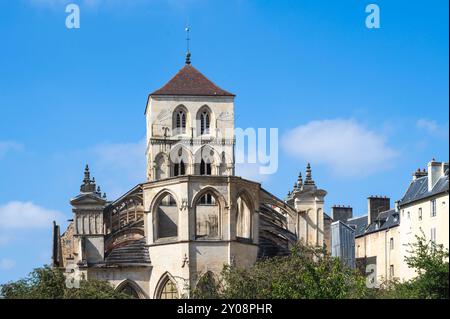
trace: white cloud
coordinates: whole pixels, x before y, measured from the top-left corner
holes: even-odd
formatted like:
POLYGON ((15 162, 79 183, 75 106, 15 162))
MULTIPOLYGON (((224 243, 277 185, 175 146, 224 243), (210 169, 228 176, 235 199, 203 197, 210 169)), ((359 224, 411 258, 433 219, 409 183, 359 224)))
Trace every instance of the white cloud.
POLYGON ((6 258, 2 258, 4 259, 0 259, 0 270, 11 270, 15 265, 16 264, 14 260, 6 258))
POLYGON ((61 220, 63 215, 57 211, 44 208, 29 202, 12 201, 4 205, 0 205, 0 229, 24 229, 50 227, 53 220, 61 220))
POLYGON ((332 119, 334 120, 313 121, 289 131, 282 137, 282 145, 284 150, 289 154, 300 159, 316 164, 322 164, 328 167, 335 175, 351 177, 365 176, 392 166, 392 160, 398 155, 397 151, 387 145, 385 138, 378 133, 370 130, 355 121, 351 119, 332 119))
POLYGON ((423 118, 418 120, 417 120, 416 124, 417 128, 424 130, 429 134, 436 137, 447 137, 448 139, 448 122, 445 124, 440 124, 433 120, 423 118))
POLYGON ((8 153, 12 151, 19 151, 23 149, 23 145, 22 144, 11 141, 0 141, 0 158, 4 157, 8 153))

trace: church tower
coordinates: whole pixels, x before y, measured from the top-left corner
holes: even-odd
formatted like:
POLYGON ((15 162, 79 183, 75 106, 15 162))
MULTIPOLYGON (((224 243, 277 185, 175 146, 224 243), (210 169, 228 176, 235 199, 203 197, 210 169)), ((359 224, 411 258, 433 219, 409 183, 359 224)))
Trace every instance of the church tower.
POLYGON ((225 176, 234 175, 234 99, 235 95, 218 87, 195 68, 191 64, 189 51, 186 56, 185 66, 165 85, 149 95, 145 112, 146 117, 147 141, 147 181, 154 181, 181 175, 208 175, 225 176))

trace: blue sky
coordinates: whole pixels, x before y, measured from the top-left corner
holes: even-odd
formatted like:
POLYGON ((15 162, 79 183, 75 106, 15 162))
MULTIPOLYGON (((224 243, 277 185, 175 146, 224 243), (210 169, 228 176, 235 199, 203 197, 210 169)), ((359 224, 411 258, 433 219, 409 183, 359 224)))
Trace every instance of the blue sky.
POLYGON ((274 175, 256 177, 250 169, 239 169, 246 177, 260 179, 266 189, 281 197, 291 189, 298 173, 310 161, 317 186, 327 190, 326 212, 332 204, 352 205, 356 216, 366 213, 366 197, 370 195, 388 195, 395 201, 403 195, 415 169, 424 167, 430 158, 448 161, 448 1, 344 1, 144 0, 73 0, 81 7, 81 29, 68 30, 65 26, 67 0, 0 0, 0 283, 22 277, 34 268, 50 261, 51 239, 51 222, 55 217, 64 227, 71 214, 69 199, 78 193, 85 162, 90 164, 93 175, 111 200, 145 178, 145 160, 143 150, 145 130, 144 109, 148 92, 160 87, 183 66, 185 47, 184 27, 188 21, 191 26, 192 64, 221 87, 238 95, 235 102, 236 127, 279 128, 279 169, 274 175), (365 6, 370 3, 378 4, 381 11, 381 29, 365 28, 365 6))

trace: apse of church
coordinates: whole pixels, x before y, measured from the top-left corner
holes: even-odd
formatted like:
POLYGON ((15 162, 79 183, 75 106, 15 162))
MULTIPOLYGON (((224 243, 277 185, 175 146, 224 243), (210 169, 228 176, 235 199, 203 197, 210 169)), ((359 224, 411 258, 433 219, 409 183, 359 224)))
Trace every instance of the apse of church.
POLYGON ((225 265, 232 264, 241 267, 249 267, 260 259, 289 254, 291 245, 300 240, 313 245, 323 245, 323 205, 326 192, 318 188, 312 178, 312 169, 308 163, 305 182, 300 177, 293 190, 284 201, 262 188, 261 184, 235 176, 234 149, 234 94, 220 88, 192 66, 189 52, 185 65, 167 84, 149 95, 145 111, 147 138, 146 156, 147 160, 147 179, 116 199, 109 201, 97 185, 88 167, 86 167, 80 191, 71 201, 73 220, 63 234, 59 235, 59 226, 54 225, 53 250, 53 265, 64 269, 68 277, 106 280, 119 290, 138 298, 187 298, 202 276, 218 276, 225 265))

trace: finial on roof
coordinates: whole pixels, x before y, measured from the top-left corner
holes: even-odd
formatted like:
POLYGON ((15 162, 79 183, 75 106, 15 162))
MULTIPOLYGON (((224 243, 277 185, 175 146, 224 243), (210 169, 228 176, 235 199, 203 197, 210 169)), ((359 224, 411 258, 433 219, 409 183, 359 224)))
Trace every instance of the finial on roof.
POLYGON ((314 185, 314 182, 312 178, 312 172, 311 168, 310 163, 308 163, 306 169, 306 174, 305 183, 303 184, 308 185, 314 185))
POLYGON ((190 28, 188 25, 185 29, 187 37, 186 38, 187 47, 186 56, 186 62, 185 60, 186 65, 190 65, 191 63, 191 59, 190 61, 191 56, 190 49, 190 38, 189 36, 190 28))
POLYGON ((87 183, 88 182, 90 181, 90 175, 89 168, 88 164, 86 164, 84 174, 84 178, 83 182, 87 183))
POLYGON ((297 186, 299 189, 302 185, 303 187, 303 181, 301 171, 298 176, 297 186))
POLYGON ((95 192, 96 185, 95 184, 95 179, 94 177, 91 181, 90 176, 89 166, 87 165, 86 164, 84 172, 84 176, 83 183, 80 188, 80 191, 84 193, 91 193, 95 192))

